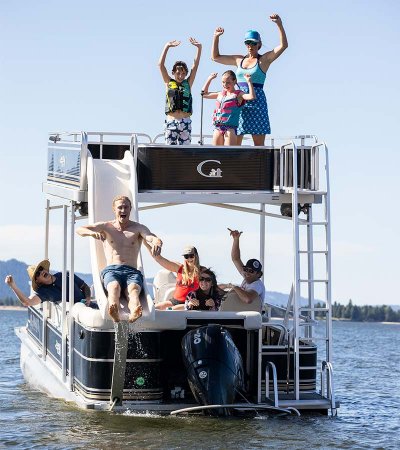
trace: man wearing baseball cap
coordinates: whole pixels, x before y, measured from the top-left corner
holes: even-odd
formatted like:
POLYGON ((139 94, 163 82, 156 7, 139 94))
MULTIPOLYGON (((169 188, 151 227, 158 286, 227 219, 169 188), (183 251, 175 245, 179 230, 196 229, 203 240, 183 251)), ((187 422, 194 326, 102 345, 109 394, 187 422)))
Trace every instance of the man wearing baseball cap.
POLYGON ((249 304, 256 303, 260 313, 262 312, 265 294, 265 288, 264 284, 260 279, 263 273, 262 270, 262 265, 260 261, 256 259, 249 259, 244 265, 241 259, 239 240, 242 233, 237 230, 228 229, 233 240, 231 255, 232 260, 235 266, 243 278, 243 281, 239 287, 231 284, 227 285, 228 288, 235 292, 242 302, 249 304))
MULTIPOLYGON (((43 260, 37 264, 29 266, 27 270, 31 283, 34 294, 28 297, 17 286, 11 275, 7 275, 5 281, 10 287, 24 306, 32 306, 37 305, 45 301, 49 301, 55 303, 59 303, 62 299, 62 273, 58 272, 53 275, 49 273, 50 265, 49 260, 43 260)), ((85 282, 76 275, 74 275, 74 303, 84 301, 87 306, 97 308, 97 304, 90 301, 90 288, 85 282)), ((69 274, 67 274, 67 302, 69 298, 69 274)))

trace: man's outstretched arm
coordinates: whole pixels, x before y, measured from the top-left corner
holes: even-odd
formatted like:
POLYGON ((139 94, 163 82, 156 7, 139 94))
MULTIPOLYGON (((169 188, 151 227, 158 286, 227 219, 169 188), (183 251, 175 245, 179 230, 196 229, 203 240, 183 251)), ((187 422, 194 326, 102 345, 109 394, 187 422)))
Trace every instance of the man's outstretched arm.
POLYGON ((24 306, 32 306, 40 304, 41 302, 40 298, 36 295, 35 295, 31 297, 27 297, 18 287, 14 281, 12 276, 11 275, 7 275, 5 279, 5 283, 11 288, 17 297, 24 306))

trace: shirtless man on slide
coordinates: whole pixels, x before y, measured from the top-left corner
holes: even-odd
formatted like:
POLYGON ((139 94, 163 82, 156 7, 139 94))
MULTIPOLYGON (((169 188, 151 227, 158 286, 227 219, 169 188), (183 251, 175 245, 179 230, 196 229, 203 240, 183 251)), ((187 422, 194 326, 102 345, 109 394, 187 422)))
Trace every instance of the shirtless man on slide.
POLYGON ((115 216, 115 220, 107 222, 100 222, 90 225, 80 227, 75 231, 81 236, 88 236, 102 241, 104 249, 107 265, 100 274, 108 294, 108 300, 109 304, 108 311, 114 322, 119 322, 119 301, 122 290, 129 300, 128 305, 130 313, 128 322, 133 322, 142 316, 142 308, 139 300, 139 296, 143 283, 143 274, 136 268, 138 255, 143 239, 149 245, 149 249, 152 255, 159 255, 161 251, 162 241, 145 226, 139 223, 129 220, 132 207, 130 199, 124 195, 114 198, 112 206, 115 216))

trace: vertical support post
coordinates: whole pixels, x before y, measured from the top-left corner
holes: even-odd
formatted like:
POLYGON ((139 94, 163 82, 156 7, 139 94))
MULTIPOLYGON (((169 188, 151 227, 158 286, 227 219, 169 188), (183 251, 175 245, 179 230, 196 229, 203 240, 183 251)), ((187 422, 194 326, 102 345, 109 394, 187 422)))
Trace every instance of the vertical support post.
MULTIPOLYGON (((260 239, 260 259, 261 263, 264 267, 265 259, 265 225, 266 221, 265 210, 265 204, 261 202, 260 207, 260 233, 259 231, 260 239)), ((264 269, 262 278, 264 281, 264 277, 265 269, 264 269)))
POLYGON ((49 238, 49 223, 50 205, 50 201, 48 198, 46 201, 46 205, 45 224, 45 253, 44 258, 47 259, 48 259, 49 238))
POLYGON ((62 271, 62 327, 61 331, 62 337, 62 380, 65 384, 66 381, 67 365, 67 327, 66 312, 67 278, 67 242, 68 238, 67 231, 67 221, 68 209, 67 205, 63 205, 63 248, 62 271))
MULTIPOLYGON (((42 358, 44 362, 46 360, 47 350, 47 329, 48 307, 48 302, 43 302, 42 305, 42 358)), ((46 201, 45 224, 45 241, 44 258, 48 260, 48 253, 49 231, 49 225, 50 205, 50 201, 48 198, 46 201)))
POLYGON ((293 181, 292 200, 292 210, 293 244, 293 274, 294 278, 293 285, 293 307, 294 347, 294 381, 295 399, 299 401, 299 321, 299 308, 300 286, 300 266, 299 243, 298 205, 298 190, 297 167, 297 146, 292 141, 293 151, 292 167, 293 171, 292 176, 293 181))
MULTIPOLYGON (((262 374, 262 329, 261 327, 258 331, 258 366, 257 371, 258 375, 257 384, 257 403, 261 403, 261 394, 262 374)), ((265 389, 269 388, 266 384, 265 389)))
MULTIPOLYGON (((68 358, 69 378, 69 388, 72 392, 74 388, 74 383, 73 350, 74 328, 74 320, 71 314, 71 309, 74 304, 74 249, 75 207, 75 202, 71 200, 70 205, 70 259, 69 292, 69 328, 68 332, 69 350, 68 358)), ((67 341, 66 343, 66 350, 67 348, 67 341)))
POLYGON ((328 148, 324 143, 325 153, 326 188, 325 201, 325 211, 326 247, 326 296, 326 307, 328 308, 327 317, 327 335, 328 339, 327 344, 327 352, 326 359, 328 363, 332 363, 332 315, 331 270, 331 240, 330 217, 330 191, 329 168, 328 148))
MULTIPOLYGON (((312 221, 313 223, 312 205, 310 204, 308 209, 307 218, 307 256, 308 280, 314 280, 314 256, 313 252, 314 248, 313 241, 313 228, 312 221)), ((313 309, 314 301, 314 283, 309 281, 308 286, 308 307, 310 308, 309 315, 309 319, 314 320, 315 318, 315 313, 313 309)), ((313 333, 312 327, 306 327, 306 337, 311 338, 313 333)))

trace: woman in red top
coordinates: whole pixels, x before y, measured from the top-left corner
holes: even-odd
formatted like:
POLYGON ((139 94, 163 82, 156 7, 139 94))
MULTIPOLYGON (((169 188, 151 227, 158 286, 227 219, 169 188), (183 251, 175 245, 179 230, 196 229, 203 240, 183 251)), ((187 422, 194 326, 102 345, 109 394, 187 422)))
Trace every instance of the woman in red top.
POLYGON ((189 293, 198 289, 199 285, 200 264, 197 249, 193 246, 186 246, 183 252, 184 260, 183 264, 171 261, 160 255, 153 257, 162 267, 177 274, 175 291, 172 299, 160 302, 155 305, 156 309, 160 309, 164 310, 169 308, 175 310, 183 310, 184 308, 186 298, 189 293))

